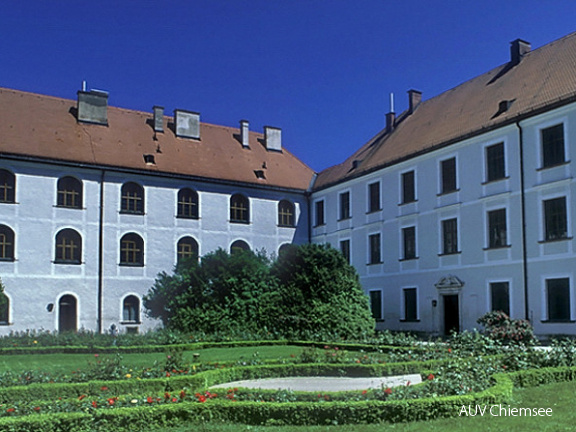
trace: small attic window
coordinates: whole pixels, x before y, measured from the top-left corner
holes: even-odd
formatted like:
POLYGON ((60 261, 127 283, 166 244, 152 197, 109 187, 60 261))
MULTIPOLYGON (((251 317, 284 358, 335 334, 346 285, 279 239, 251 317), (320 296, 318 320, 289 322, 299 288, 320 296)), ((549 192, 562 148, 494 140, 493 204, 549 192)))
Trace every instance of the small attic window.
POLYGON ((148 165, 155 165, 155 158, 153 154, 145 154, 143 155, 145 163, 148 165))
POLYGON ((359 160, 353 160, 352 165, 352 169, 354 169, 358 168, 358 165, 359 167, 361 161, 359 160))
POLYGON ((255 175, 257 179, 266 179, 265 174, 263 170, 254 170, 255 175))

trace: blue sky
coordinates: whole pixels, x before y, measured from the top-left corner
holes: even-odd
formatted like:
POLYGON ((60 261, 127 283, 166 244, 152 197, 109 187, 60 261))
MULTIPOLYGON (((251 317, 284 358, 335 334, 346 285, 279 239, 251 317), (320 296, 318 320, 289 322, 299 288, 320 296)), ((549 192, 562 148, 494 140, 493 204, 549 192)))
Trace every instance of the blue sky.
POLYGON ((317 171, 341 162, 383 127, 386 113, 389 109, 389 94, 394 92, 396 113, 407 107, 407 89, 421 90, 426 100, 509 60, 509 42, 519 37, 532 43, 534 49, 576 30, 576 1, 508 0, 405 0, 401 1, 369 0, 199 0, 131 1, 32 0, 4 2, 0 15, 0 87, 4 87, 74 99, 84 79, 89 87, 110 91, 109 105, 151 112, 152 105, 163 105, 167 115, 177 108, 201 112, 201 121, 236 127, 241 119, 249 119, 251 129, 262 131, 263 125, 282 127, 284 146, 317 171))

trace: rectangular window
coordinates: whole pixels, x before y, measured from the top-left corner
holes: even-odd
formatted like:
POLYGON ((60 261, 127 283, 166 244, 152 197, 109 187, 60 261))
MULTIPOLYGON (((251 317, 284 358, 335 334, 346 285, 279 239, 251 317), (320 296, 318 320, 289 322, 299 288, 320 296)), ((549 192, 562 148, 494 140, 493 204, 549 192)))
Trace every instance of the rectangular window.
POLYGON ((509 286, 509 282, 494 282, 490 284, 491 307, 492 311, 501 311, 505 313, 510 317, 510 309, 509 286))
POLYGON ((457 235, 458 237, 457 228, 457 218, 442 221, 442 231, 443 245, 442 254, 453 254, 458 253, 458 242, 457 235))
POLYGON ((441 193, 443 194, 452 192, 456 191, 457 187, 456 172, 456 158, 451 158, 441 162, 441 193))
POLYGON ((407 288, 403 289, 404 301, 404 321, 417 321, 418 317, 417 316, 417 295, 416 288, 407 288))
POLYGON ((566 200, 565 196, 560 198, 552 199, 544 201, 545 236, 545 241, 550 241, 568 238, 567 227, 567 217, 566 200))
POLYGON ((569 284, 570 286, 569 278, 560 278, 556 279, 550 279, 546 280, 548 321, 570 321, 570 291, 569 284))
POLYGON ((403 243, 403 259, 408 260, 416 258, 416 238, 415 227, 408 227, 402 229, 403 243))
POLYGON ((325 224, 324 209, 324 201, 317 201, 315 204, 315 226, 320 226, 325 224))
POLYGON ((497 143, 499 144, 492 145, 486 148, 486 167, 487 171, 486 173, 487 177, 486 180, 488 182, 499 180, 505 178, 505 160, 504 143, 497 143))
POLYGON ((489 238, 488 247, 491 248, 496 248, 503 247, 507 246, 507 230, 506 213, 506 209, 498 209, 500 210, 488 211, 488 240, 489 238))
POLYGON ((564 131, 563 124, 558 124, 541 130, 542 154, 542 167, 544 168, 554 166, 565 162, 564 135, 564 131))
POLYGON ((375 320, 380 321, 383 319, 382 308, 382 291, 378 290, 368 292, 370 295, 370 304, 372 316, 375 320))
POLYGON ((350 263, 350 240, 341 240, 340 243, 340 250, 341 252, 344 256, 347 262, 350 263))
POLYGON ((415 171, 410 171, 402 174, 402 202, 403 204, 407 203, 414 202, 416 197, 415 192, 415 171))
POLYGON ((339 195, 340 209, 340 220, 349 219, 350 217, 350 192, 344 192, 339 195))
POLYGON ((369 204, 368 212, 375 212, 381 210, 380 193, 380 183, 373 183, 368 185, 369 204))
POLYGON ((369 264, 377 264, 381 263, 381 237, 379 233, 377 234, 373 234, 369 236, 369 264))

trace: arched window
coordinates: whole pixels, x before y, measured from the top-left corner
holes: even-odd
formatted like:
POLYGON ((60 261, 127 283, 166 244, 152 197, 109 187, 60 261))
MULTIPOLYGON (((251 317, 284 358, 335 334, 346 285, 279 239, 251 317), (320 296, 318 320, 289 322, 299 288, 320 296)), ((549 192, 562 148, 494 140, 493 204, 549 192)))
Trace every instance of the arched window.
POLYGON ((250 251, 250 247, 249 246, 245 241, 241 240, 237 240, 231 244, 230 253, 233 254, 241 252, 250 251))
POLYGON ((143 187, 136 183, 132 182, 128 182, 123 185, 121 191, 121 213, 144 214, 144 191, 143 187))
POLYGON ((188 188, 184 188, 178 191, 177 217, 182 218, 194 219, 198 219, 199 215, 198 196, 197 192, 188 188))
POLYGON ((122 322, 140 323, 140 299, 134 295, 130 295, 125 297, 123 301, 123 309, 122 322))
POLYGON ((194 238, 187 236, 189 237, 184 237, 179 240, 177 246, 177 263, 193 259, 197 259, 199 255, 199 246, 197 242, 194 238))
POLYGON ((295 209, 294 204, 286 200, 281 200, 278 205, 278 225, 284 227, 293 227, 295 224, 295 209))
POLYGON ((15 177, 13 173, 4 169, 0 169, 0 203, 15 203, 15 177))
POLYGON ((120 247, 120 265, 127 266, 144 266, 144 243, 142 238, 138 234, 132 233, 128 233, 121 238, 120 247))
POLYGON ((82 206, 82 182, 74 177, 68 176, 59 179, 57 185, 57 205, 63 207, 80 209, 82 206))
POLYGON ((55 263, 62 264, 81 264, 82 250, 82 240, 80 234, 76 231, 72 229, 63 229, 56 234, 55 263))
POLYGON ((293 245, 289 243, 284 243, 286 244, 283 244, 279 247, 278 254, 280 256, 288 252, 293 246, 293 245))
POLYGON ((0 297, 0 325, 5 325, 9 324, 9 319, 10 301, 7 295, 1 292, 0 297))
POLYGON ((249 223, 249 202, 248 198, 240 194, 234 194, 230 199, 230 222, 237 223, 249 223))
POLYGON ((0 225, 0 261, 14 261, 14 231, 9 227, 5 225, 0 225))

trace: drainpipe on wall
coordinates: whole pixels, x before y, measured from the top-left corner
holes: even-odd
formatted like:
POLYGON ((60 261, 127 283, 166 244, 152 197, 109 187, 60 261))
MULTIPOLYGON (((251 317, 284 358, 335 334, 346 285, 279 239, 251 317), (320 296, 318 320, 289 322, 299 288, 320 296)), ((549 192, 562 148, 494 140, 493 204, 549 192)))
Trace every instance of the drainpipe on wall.
POLYGON ((97 324, 98 332, 103 333, 103 257, 103 224, 104 202, 104 189, 105 171, 102 169, 100 184, 100 192, 99 215, 99 220, 98 259, 98 279, 97 324))
POLYGON ((528 281, 527 251, 526 230, 526 209, 525 186, 525 181, 524 179, 525 175, 524 166, 523 131, 519 121, 515 123, 519 133, 519 147, 520 169, 520 181, 521 203, 521 218, 522 240, 522 258, 523 274, 524 292, 525 314, 525 319, 530 320, 529 296, 528 281))

